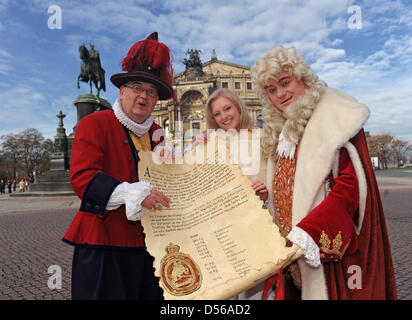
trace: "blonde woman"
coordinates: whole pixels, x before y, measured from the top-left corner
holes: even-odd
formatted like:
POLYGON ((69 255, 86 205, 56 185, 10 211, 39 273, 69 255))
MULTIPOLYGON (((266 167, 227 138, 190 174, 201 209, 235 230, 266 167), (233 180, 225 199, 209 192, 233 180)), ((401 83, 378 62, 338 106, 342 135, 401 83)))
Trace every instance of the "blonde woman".
POLYGON ((207 129, 216 129, 221 128, 227 131, 227 130, 234 129, 238 131, 242 129, 252 130, 252 121, 248 113, 244 103, 237 95, 228 89, 224 88, 216 89, 210 96, 205 106, 207 129))
MULTIPOLYGON (((224 88, 219 88, 210 95, 205 106, 206 126, 208 130, 223 130, 229 135, 240 134, 240 130, 247 130, 248 134, 245 139, 241 139, 246 136, 240 135, 239 144, 248 143, 247 150, 251 150, 254 146, 254 154, 255 158, 250 158, 250 162, 242 167, 242 172, 246 175, 250 175, 257 174, 260 163, 256 156, 260 151, 260 129, 252 127, 252 120, 249 115, 244 102, 234 93, 228 89, 224 88), (252 130, 255 130, 255 135, 252 134, 252 130)), ((176 153, 176 150, 169 150, 164 147, 160 147, 157 151, 158 159, 166 162, 172 157, 177 158, 183 156, 176 153)), ((208 139, 207 133, 202 133, 193 137, 193 143, 185 147, 185 152, 192 150, 198 143, 206 143, 208 139)), ((237 154, 236 159, 239 159, 239 154, 237 154)), ((237 151, 241 150, 238 147, 237 151)), ((236 164, 240 163, 235 161, 236 164)))

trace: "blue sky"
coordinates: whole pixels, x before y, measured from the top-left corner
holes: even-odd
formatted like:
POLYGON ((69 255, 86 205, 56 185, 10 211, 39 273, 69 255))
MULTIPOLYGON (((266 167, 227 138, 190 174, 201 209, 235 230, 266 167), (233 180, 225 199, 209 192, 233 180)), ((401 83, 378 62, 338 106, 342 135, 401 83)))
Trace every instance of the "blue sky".
POLYGON ((55 137, 58 120, 55 115, 61 110, 67 115, 64 121, 67 135, 71 133, 77 120, 77 114, 73 102, 79 94, 88 93, 88 85, 81 82, 81 89, 77 89, 77 79, 81 64, 78 51, 79 45, 93 43, 100 54, 103 67, 106 71, 106 91, 100 95, 111 103, 116 99, 118 92, 109 79, 112 74, 120 72, 119 62, 133 44, 154 31, 159 32, 159 39, 170 47, 174 58, 175 73, 184 71, 183 61, 187 49, 200 49, 202 61, 208 61, 214 48, 219 59, 251 67, 261 53, 278 45, 294 46, 305 55, 312 67, 329 86, 345 91, 370 107, 372 115, 364 128, 372 134, 389 133, 399 138, 412 140, 412 0, 353 1, 349 0, 255 0, 219 1, 174 0, 162 1, 134 0, 100 1, 88 0, 60 1, 30 0, 0 0, 0 135, 19 132, 32 127, 39 129, 47 139, 55 137), (48 21, 54 12, 48 14, 48 8, 55 4, 61 9, 62 29, 50 29, 48 21), (360 11, 349 10, 355 4, 360 11))

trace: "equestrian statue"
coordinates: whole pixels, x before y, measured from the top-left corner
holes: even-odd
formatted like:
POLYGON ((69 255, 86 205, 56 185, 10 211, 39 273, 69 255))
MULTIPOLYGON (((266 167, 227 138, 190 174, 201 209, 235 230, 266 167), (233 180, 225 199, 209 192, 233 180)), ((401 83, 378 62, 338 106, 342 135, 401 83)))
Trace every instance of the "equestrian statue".
POLYGON ((92 94, 92 84, 94 84, 97 90, 97 96, 98 98, 101 90, 106 91, 105 82, 105 70, 102 68, 98 51, 94 49, 94 45, 90 43, 90 50, 88 50, 84 44, 79 47, 80 58, 82 62, 80 75, 78 76, 77 83, 77 87, 80 88, 79 81, 86 82, 90 82, 90 94, 92 94))

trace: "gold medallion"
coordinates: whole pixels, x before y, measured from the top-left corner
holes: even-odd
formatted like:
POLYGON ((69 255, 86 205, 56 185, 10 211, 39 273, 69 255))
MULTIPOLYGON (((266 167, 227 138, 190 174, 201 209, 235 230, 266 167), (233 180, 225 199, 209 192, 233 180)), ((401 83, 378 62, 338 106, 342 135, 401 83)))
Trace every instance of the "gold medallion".
POLYGON ((187 295, 195 291, 200 288, 202 279, 200 270, 196 263, 192 259, 189 255, 179 252, 180 246, 170 243, 166 248, 166 254, 161 261, 160 273, 163 286, 170 294, 177 296, 187 295))

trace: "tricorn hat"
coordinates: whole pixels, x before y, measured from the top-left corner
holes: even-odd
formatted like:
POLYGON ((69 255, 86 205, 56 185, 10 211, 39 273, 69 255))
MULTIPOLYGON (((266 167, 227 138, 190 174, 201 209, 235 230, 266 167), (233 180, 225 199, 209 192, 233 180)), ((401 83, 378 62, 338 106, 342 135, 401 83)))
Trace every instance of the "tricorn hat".
POLYGON ((154 32, 145 39, 134 44, 130 49, 126 57, 121 62, 122 70, 127 72, 112 75, 110 79, 115 86, 119 88, 126 83, 132 81, 139 81, 148 82, 154 84, 158 90, 159 100, 167 100, 174 96, 172 87, 173 73, 169 48, 164 44, 158 41, 158 36, 157 32, 154 32))

